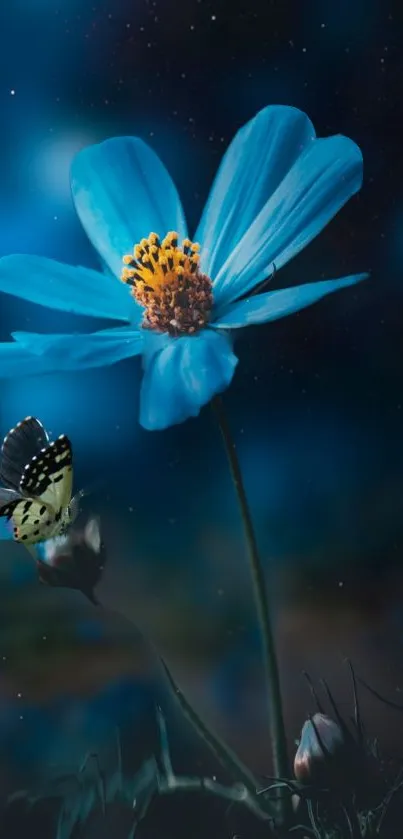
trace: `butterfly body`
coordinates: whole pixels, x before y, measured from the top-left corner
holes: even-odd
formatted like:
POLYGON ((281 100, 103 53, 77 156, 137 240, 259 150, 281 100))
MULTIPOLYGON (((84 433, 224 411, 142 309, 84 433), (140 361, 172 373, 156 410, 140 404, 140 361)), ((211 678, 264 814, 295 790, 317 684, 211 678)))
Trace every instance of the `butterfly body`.
POLYGON ((3 443, 0 461, 0 479, 5 486, 0 489, 0 515, 12 521, 14 540, 29 546, 65 533, 75 516, 75 506, 72 497, 73 472, 72 465, 72 449, 70 441, 66 435, 61 435, 55 442, 50 442, 47 433, 39 421, 32 417, 27 417, 8 433, 3 443))

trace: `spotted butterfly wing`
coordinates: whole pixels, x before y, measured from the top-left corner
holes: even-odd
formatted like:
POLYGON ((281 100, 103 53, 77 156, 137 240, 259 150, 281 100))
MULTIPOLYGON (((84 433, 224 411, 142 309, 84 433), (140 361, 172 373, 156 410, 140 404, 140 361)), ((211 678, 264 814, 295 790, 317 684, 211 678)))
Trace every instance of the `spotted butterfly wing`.
POLYGON ((21 480, 27 464, 45 448, 49 445, 49 437, 41 422, 33 417, 29 416, 17 424, 6 436, 2 445, 0 457, 0 482, 6 487, 19 492, 21 480))
POLYGON ((41 499, 42 503, 56 511, 69 506, 72 493, 72 449, 70 441, 66 435, 61 435, 57 440, 49 444, 37 454, 33 456, 30 462, 26 465, 18 488, 22 494, 31 498, 41 499))
MULTIPOLYGON (((24 466, 17 490, 0 489, 0 516, 5 516, 13 521, 15 540, 29 546, 59 534, 69 520, 69 507, 72 491, 72 450, 70 441, 64 434, 54 442, 49 444, 46 434, 48 445, 38 451, 24 466), (7 493, 12 493, 7 498, 7 493)), ((18 462, 17 456, 14 463, 18 462)))
POLYGON ((9 508, 4 508, 0 511, 0 515, 5 516, 12 519, 14 539, 27 545, 31 545, 48 539, 58 532, 62 524, 61 519, 62 515, 62 511, 58 511, 56 514, 40 502, 32 499, 20 499, 13 501, 9 508))

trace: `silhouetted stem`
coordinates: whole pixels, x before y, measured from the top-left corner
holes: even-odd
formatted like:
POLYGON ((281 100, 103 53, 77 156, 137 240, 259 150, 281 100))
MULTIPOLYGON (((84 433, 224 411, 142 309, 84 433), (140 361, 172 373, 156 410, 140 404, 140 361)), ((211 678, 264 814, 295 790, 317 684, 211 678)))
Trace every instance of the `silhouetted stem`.
POLYGON ((314 685, 310 676, 307 671, 301 671, 306 680, 308 684, 310 691, 315 702, 319 713, 324 714, 325 710, 319 698, 314 685))
MULTIPOLYGON (((179 706, 184 716, 190 723, 199 737, 209 749, 218 761, 237 782, 238 786, 233 801, 238 800, 240 787, 246 789, 247 807, 264 814, 259 817, 273 820, 275 816, 274 808, 269 800, 262 802, 258 802, 257 781, 254 776, 223 740, 205 723, 184 695, 174 679, 164 659, 159 655, 160 662, 166 676, 172 696, 179 706)), ((118 762, 121 767, 121 745, 118 737, 118 762)), ((97 605, 106 610, 102 603, 97 601, 97 605)), ((116 615, 121 616, 120 612, 115 612, 116 615)), ((192 780, 193 787, 196 781, 192 780)))
POLYGON ((363 746, 364 738, 363 726, 362 724, 360 706, 358 697, 357 684, 355 673, 353 666, 350 660, 348 658, 346 662, 349 668, 351 677, 353 691, 354 709, 354 721, 357 734, 359 748, 363 746))
POLYGON ((229 800, 234 803, 245 805, 256 817, 262 820, 270 821, 270 817, 265 810, 257 806, 256 801, 242 784, 232 787, 228 787, 210 778, 180 776, 175 776, 169 783, 166 779, 161 779, 159 783, 159 793, 163 795, 181 792, 205 792, 210 793, 220 798, 229 800))
POLYGON ((365 680, 358 676, 356 676, 357 682, 362 686, 370 693, 381 702, 394 709, 399 711, 403 711, 403 704, 397 703, 385 697, 367 683, 365 680))
POLYGON ((200 738, 211 751, 219 762, 232 777, 243 784, 251 795, 257 795, 257 782, 253 775, 221 738, 210 728, 205 723, 186 698, 175 681, 164 659, 160 656, 160 660, 167 678, 174 697, 178 703, 184 716, 192 725, 200 738))
POLYGON ((161 752, 164 774, 158 781, 158 790, 160 794, 167 794, 186 791, 190 792, 201 791, 207 792, 235 803, 242 804, 249 808, 257 818, 271 821, 270 816, 260 805, 256 795, 251 795, 246 786, 240 782, 231 787, 225 786, 213 778, 181 776, 177 776, 173 769, 170 753, 166 725, 161 709, 157 708, 157 721, 160 733, 161 745, 161 752))
MULTIPOLYGON (((240 466, 222 399, 219 395, 213 399, 212 403, 219 425, 227 456, 232 479, 237 497, 247 545, 250 570, 261 637, 269 704, 269 723, 274 775, 281 777, 289 777, 287 745, 282 707, 279 672, 272 629, 264 575, 240 466)), ((289 802, 282 796, 280 806, 285 820, 287 815, 285 808, 289 809, 289 802)))

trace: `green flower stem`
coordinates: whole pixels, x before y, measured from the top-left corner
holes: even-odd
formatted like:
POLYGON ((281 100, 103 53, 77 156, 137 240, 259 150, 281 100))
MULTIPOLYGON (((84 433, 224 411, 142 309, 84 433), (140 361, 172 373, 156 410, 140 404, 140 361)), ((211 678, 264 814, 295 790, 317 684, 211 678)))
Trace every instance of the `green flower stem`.
MULTIPOLYGON (((158 655, 159 660, 168 683, 169 689, 173 698, 179 706, 185 719, 190 723, 201 740, 233 779, 247 791, 249 806, 254 802, 255 813, 260 813, 260 818, 270 818, 274 821, 276 814, 275 807, 271 800, 259 794, 258 790, 259 782, 243 763, 218 735, 211 729, 205 723, 188 701, 175 681, 163 657, 158 655)), ((126 619, 137 628, 136 624, 125 616, 106 607, 99 601, 90 601, 95 605, 110 613, 126 619)))
MULTIPOLYGON (((184 716, 191 724, 200 738, 215 756, 217 760, 233 778, 236 782, 241 783, 256 802, 258 801, 258 782, 253 775, 219 736, 208 727, 186 698, 175 681, 164 659, 159 657, 165 673, 172 693, 179 705, 184 716)), ((261 808, 265 814, 274 817, 275 811, 269 800, 260 801, 261 808)))
MULTIPOLYGON (((249 507, 235 445, 229 425, 221 396, 216 396, 212 403, 219 425, 227 456, 232 479, 237 497, 245 534, 257 613, 260 629, 269 703, 269 719, 273 766, 273 775, 281 778, 290 777, 288 762, 287 744, 283 717, 279 673, 271 623, 264 575, 249 507)), ((286 798, 282 798, 283 807, 287 806, 286 798)))

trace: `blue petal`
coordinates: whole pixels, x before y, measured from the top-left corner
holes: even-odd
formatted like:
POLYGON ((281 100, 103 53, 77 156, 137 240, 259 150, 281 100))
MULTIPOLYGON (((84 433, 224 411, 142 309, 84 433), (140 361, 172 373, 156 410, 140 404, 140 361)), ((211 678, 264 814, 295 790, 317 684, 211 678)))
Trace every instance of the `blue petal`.
POLYGON ((361 187, 363 166, 361 153, 357 145, 344 136, 334 136, 329 138, 316 140, 307 147, 269 200, 217 275, 214 288, 216 302, 220 305, 227 303, 246 293, 268 276, 274 263, 278 269, 291 259, 319 233, 353 194, 361 187))
POLYGON ((231 382, 237 362, 228 336, 205 330, 196 336, 173 339, 163 342, 161 350, 153 346, 153 351, 145 356, 145 371, 140 394, 140 424, 148 430, 160 430, 198 415, 201 407, 209 402, 214 395, 226 389, 231 382))
POLYGON ((32 375, 34 376, 57 371, 58 367, 52 358, 43 358, 34 356, 19 343, 7 342, 9 343, 0 343, 0 378, 19 378, 32 375))
POLYGON ((298 311, 316 302, 326 295, 362 281, 368 277, 367 272, 338 279, 316 282, 257 295, 230 305, 212 324, 213 327, 228 329, 233 328, 240 328, 254 324, 259 324, 278 319, 298 311))
POLYGON ((138 331, 118 328, 105 330, 89 334, 40 334, 24 332, 13 333, 13 337, 24 350, 32 353, 35 360, 49 359, 57 371, 64 370, 72 370, 107 366, 129 357, 139 355, 142 351, 142 334, 138 331))
POLYGON ((105 274, 86 268, 64 264, 43 257, 27 255, 12 255, 0 258, 0 291, 20 297, 31 302, 69 313, 123 321, 130 321, 132 313, 135 309, 128 287, 114 279, 108 278, 105 274))
POLYGON ((119 277, 122 271, 122 256, 132 252, 134 245, 153 231, 163 238, 170 231, 175 229, 182 238, 187 236, 186 221, 177 191, 169 174, 155 153, 141 139, 130 137, 119 137, 86 148, 75 157, 72 167, 72 192, 78 214, 90 240, 113 273, 119 277))
POLYGON ((296 108, 285 106, 269 106, 262 110, 236 134, 223 159, 212 188, 195 237, 202 245, 202 266, 205 273, 214 278, 263 207, 303 151, 315 139, 315 131, 308 117, 296 108))

